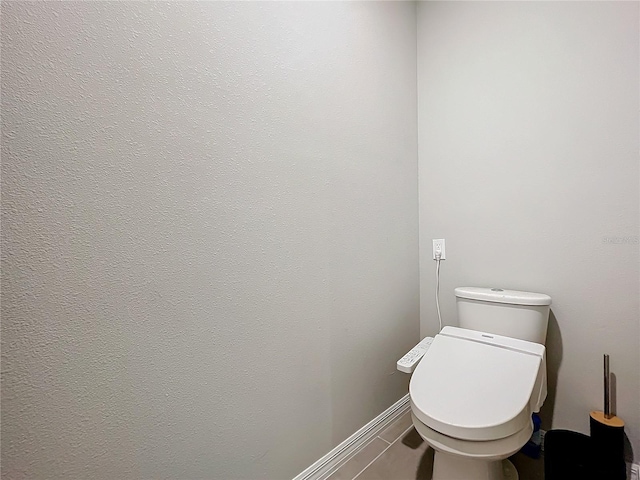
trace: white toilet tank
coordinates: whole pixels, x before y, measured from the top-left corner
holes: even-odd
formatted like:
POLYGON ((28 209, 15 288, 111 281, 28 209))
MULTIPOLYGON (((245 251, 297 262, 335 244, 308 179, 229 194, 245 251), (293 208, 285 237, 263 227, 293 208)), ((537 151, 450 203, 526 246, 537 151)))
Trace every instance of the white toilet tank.
POLYGON ((457 287, 455 291, 458 315, 459 327, 494 334, 525 340, 545 345, 551 299, 550 296, 544 294, 501 289, 497 288, 457 287))

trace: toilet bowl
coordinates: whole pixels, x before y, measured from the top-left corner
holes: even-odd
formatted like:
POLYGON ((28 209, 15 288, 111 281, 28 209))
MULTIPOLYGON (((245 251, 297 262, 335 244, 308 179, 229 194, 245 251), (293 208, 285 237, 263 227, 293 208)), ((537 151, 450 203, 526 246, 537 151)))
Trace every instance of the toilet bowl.
POLYGON ((410 383, 410 400, 413 423, 420 436, 435 450, 433 480, 509 480, 518 478, 515 468, 505 460, 520 449, 529 439, 533 431, 531 414, 539 410, 546 396, 546 373, 545 348, 541 344, 489 333, 454 327, 445 327, 434 339, 429 349, 413 373, 410 383))

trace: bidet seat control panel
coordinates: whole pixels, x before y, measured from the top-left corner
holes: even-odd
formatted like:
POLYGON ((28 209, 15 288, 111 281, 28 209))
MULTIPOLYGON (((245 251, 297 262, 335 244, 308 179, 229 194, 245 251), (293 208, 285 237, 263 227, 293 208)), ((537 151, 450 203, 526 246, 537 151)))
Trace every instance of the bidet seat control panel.
POLYGON ((404 373, 412 373, 415 369, 417 365, 429 348, 434 339, 433 337, 426 337, 399 360, 397 362, 397 369, 404 373))

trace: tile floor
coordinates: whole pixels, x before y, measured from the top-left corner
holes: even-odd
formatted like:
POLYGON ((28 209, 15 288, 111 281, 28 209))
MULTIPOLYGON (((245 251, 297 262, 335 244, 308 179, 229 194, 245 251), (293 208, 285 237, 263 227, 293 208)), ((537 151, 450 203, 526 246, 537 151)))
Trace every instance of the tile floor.
MULTIPOLYGON (((431 480, 433 460, 433 450, 427 446, 412 426, 410 412, 406 412, 366 445, 326 480, 431 480)), ((533 460, 521 454, 516 454, 511 459, 518 469, 521 480, 544 480, 543 459, 533 460)))

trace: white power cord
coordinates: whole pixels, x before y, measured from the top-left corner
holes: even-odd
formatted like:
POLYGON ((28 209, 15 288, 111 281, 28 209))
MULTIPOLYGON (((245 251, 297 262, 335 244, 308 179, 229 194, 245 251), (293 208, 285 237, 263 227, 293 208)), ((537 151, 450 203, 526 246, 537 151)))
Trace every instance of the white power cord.
POLYGON ((439 274, 441 258, 441 252, 436 250, 436 281, 435 298, 438 317, 439 323, 439 331, 441 331, 443 327, 442 325, 442 321, 439 303, 439 274))

